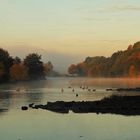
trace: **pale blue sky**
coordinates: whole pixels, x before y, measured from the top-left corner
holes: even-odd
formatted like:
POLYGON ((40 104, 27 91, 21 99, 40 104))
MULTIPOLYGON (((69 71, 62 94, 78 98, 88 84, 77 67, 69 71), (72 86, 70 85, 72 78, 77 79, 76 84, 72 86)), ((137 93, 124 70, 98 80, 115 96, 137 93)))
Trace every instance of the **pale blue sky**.
POLYGON ((127 48, 128 44, 133 44, 134 42, 139 41, 140 31, 140 0, 0 0, 0 45, 4 48, 9 49, 11 53, 16 54, 16 50, 20 56, 20 54, 17 50, 24 49, 25 54, 28 50, 44 50, 48 55, 52 54, 51 59, 53 59, 54 63, 57 64, 63 60, 65 60, 63 68, 59 66, 56 66, 57 69, 64 71, 65 67, 71 63, 84 59, 85 56, 104 55, 108 56, 114 51, 127 48), (70 57, 67 59, 63 59, 67 56, 70 57))

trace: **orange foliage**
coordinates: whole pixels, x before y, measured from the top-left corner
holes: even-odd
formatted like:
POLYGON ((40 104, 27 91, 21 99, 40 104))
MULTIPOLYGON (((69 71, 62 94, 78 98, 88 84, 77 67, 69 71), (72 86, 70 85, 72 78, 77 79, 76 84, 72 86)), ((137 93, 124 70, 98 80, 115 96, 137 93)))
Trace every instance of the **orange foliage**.
POLYGON ((77 66, 73 64, 69 67, 68 72, 71 74, 76 74, 77 72, 77 66))
POLYGON ((49 63, 44 64, 44 71, 46 75, 50 73, 53 69, 53 66, 51 62, 47 62, 49 63))
POLYGON ((132 50, 133 46, 134 45, 129 45, 127 49, 128 50, 132 50))
POLYGON ((25 65, 21 64, 14 64, 10 69, 10 75, 12 80, 17 80, 15 81, 22 80, 27 80, 28 76, 28 69, 25 65))
POLYGON ((76 66, 81 70, 83 75, 86 75, 88 70, 87 66, 85 66, 87 65, 83 62, 80 63, 76 66))
POLYGON ((129 69, 129 77, 133 78, 136 77, 136 70, 134 65, 131 65, 129 69))
POLYGON ((101 70, 100 66, 96 65, 98 66, 95 66, 89 69, 87 75, 88 73, 88 77, 99 77, 100 75, 100 70, 101 70))

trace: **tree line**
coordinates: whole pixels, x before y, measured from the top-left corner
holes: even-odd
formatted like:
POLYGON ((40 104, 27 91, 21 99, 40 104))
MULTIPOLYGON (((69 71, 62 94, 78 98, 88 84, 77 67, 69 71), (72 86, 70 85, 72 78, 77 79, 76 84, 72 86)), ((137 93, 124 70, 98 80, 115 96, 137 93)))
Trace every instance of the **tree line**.
POLYGON ((111 57, 98 56, 94 57, 87 57, 82 63, 74 64, 70 65, 68 69, 68 73, 74 75, 80 76, 99 77, 138 77, 140 74, 140 42, 137 42, 133 45, 129 45, 127 49, 123 51, 120 51, 113 53, 111 57))
POLYGON ((42 55, 40 55, 36 53, 32 53, 28 55, 22 60, 21 58, 17 57, 13 58, 8 52, 8 51, 1 48, 0 49, 0 82, 17 81, 29 80, 40 79, 45 79, 46 75, 49 75, 53 70, 53 66, 51 62, 43 63, 41 56, 42 55))

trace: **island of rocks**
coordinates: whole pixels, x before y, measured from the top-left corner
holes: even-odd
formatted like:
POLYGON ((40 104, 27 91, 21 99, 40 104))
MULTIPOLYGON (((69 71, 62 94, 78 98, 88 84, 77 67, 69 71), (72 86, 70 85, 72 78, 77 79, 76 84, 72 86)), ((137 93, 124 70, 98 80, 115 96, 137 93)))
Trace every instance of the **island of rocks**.
POLYGON ((42 109, 52 111, 58 113, 69 113, 69 111, 71 111, 75 113, 91 113, 104 114, 108 113, 112 114, 129 115, 140 115, 140 96, 117 96, 116 95, 109 97, 107 99, 107 97, 101 100, 97 101, 88 101, 74 102, 76 101, 67 102, 63 101, 49 102, 45 105, 39 104, 41 105, 35 105, 34 103, 30 104, 29 105, 28 107, 23 105, 22 110, 28 110, 28 108, 35 109, 42 109))

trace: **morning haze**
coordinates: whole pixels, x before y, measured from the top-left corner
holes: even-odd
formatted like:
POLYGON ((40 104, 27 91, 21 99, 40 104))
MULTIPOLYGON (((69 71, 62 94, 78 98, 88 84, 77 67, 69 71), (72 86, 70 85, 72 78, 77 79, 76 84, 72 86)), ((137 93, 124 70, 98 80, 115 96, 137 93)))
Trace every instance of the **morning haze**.
POLYGON ((0 140, 140 140, 140 0, 0 0, 0 140))
POLYGON ((55 69, 61 72, 66 72, 68 66, 72 63, 83 61, 85 57, 90 56, 100 55, 109 56, 114 52, 118 50, 122 50, 126 49, 128 45, 133 43, 139 40, 139 29, 140 21, 138 18, 140 15, 140 1, 136 0, 114 0, 112 3, 112 0, 93 0, 95 1, 89 0, 51 0, 53 1, 45 0, 29 0, 31 1, 26 0, 22 1, 14 0, 0 0, 0 25, 1 29, 0 36, 0 46, 5 49, 8 49, 12 55, 17 55, 23 57, 31 51, 31 52, 35 51, 42 54, 44 58, 44 60, 49 59, 55 65, 55 69))

